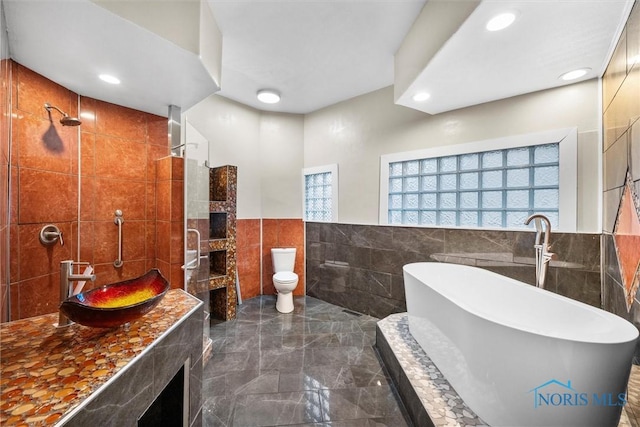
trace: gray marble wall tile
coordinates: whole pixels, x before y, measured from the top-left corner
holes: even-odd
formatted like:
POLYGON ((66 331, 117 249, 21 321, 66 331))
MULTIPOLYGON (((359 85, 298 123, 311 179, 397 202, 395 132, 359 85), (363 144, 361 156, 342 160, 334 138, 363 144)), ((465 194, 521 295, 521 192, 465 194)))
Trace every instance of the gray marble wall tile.
POLYGON ((423 254, 441 253, 444 252, 445 242, 445 229, 428 228, 406 227, 394 227, 392 234, 393 238, 389 245, 389 249, 400 251, 415 252, 423 254))
POLYGON ((353 245, 352 240, 352 225, 348 224, 334 224, 334 231, 335 243, 338 245, 349 245, 349 246, 353 245))
POLYGON ((193 365, 202 353, 202 336, 193 332, 202 327, 202 312, 198 311, 176 327, 155 347, 153 352, 154 374, 154 395, 159 395, 176 373, 182 367, 193 350, 196 356, 191 359, 190 363, 193 365))
POLYGON ((344 262, 348 264, 351 267, 370 269, 372 265, 371 249, 362 247, 340 244, 336 244, 336 248, 335 261, 344 262))
MULTIPOLYGON (((311 231, 308 235, 317 235, 319 241, 306 243, 311 252, 307 258, 307 294, 344 307, 380 318, 406 309, 402 266, 414 262, 434 262, 433 254, 478 254, 478 260, 469 260, 488 269, 526 283, 535 284, 534 250, 533 246, 535 233, 530 231, 499 231, 426 228, 316 223, 307 223, 311 231), (490 260, 497 252, 504 259, 503 266, 497 266, 495 262, 479 261, 485 259, 490 260)), ((599 285, 596 274, 586 274, 600 271, 600 246, 599 235, 587 234, 552 233, 552 248, 558 255, 558 261, 572 262, 576 272, 563 275, 563 279, 579 280, 577 284, 564 283, 558 288, 561 267, 550 267, 546 284, 548 290, 581 299, 590 304, 595 304, 599 285)))
MULTIPOLYGON (((483 268, 504 276, 512 278, 519 281, 533 285, 535 284, 535 266, 525 265, 521 266, 497 267, 488 266, 483 268)), ((552 269, 550 269, 545 282, 547 290, 555 291, 555 279, 552 269)))
POLYGON ((393 298, 392 293, 392 275, 390 274, 358 268, 350 268, 350 281, 351 287, 377 295, 388 298, 393 298))
POLYGON ((533 231, 524 231, 520 232, 514 232, 515 236, 515 240, 513 250, 513 257, 530 257, 534 254, 533 249, 535 243, 535 239, 536 233, 533 231))
POLYGON ((393 227, 384 226, 354 225, 352 225, 352 244, 356 246, 372 248, 388 248, 393 239, 393 227))
POLYGON ((600 274, 598 273, 575 270, 567 269, 557 269, 557 293, 564 296, 580 301, 598 308, 601 308, 601 297, 600 274))
POLYGON ((613 278, 617 283, 622 284, 622 279, 616 251, 615 246, 613 235, 604 233, 603 236, 603 241, 604 249, 603 247, 604 259, 604 272, 613 278))
POLYGON ((448 229, 445 232, 445 252, 450 253, 512 253, 514 245, 515 237, 516 232, 479 230, 470 230, 448 229))
POLYGON ((320 240, 320 226, 318 223, 314 223, 308 222, 306 226, 305 235, 307 242, 319 242, 320 240))
POLYGON ((154 367, 152 354, 147 353, 135 362, 107 388, 101 392, 85 407, 64 426, 71 426, 85 427, 94 424, 96 419, 104 420, 105 425, 122 426, 136 426, 138 419, 152 403, 154 398, 153 387, 154 367))
POLYGON ((196 413, 191 422, 190 427, 203 427, 203 408, 201 407, 197 413, 196 413))
POLYGON ((314 241, 307 240, 306 245, 306 250, 305 255, 307 260, 324 261, 324 245, 318 242, 314 241))
POLYGON ((407 264, 415 262, 425 261, 429 261, 428 255, 414 252, 402 251, 386 249, 371 249, 371 261, 376 270, 379 271, 398 275, 402 275, 402 267, 407 264))
POLYGON ((192 424, 199 415, 201 419, 202 401, 202 387, 203 361, 202 352, 195 362, 192 366, 189 373, 190 374, 189 379, 189 418, 192 424))

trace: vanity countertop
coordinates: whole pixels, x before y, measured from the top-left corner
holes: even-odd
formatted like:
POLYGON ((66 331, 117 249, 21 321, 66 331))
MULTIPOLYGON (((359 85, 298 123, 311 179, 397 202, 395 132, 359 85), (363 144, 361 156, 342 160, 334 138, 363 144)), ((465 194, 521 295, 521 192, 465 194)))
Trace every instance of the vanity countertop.
POLYGON ((96 329, 74 324, 58 330, 53 325, 59 317, 56 313, 0 324, 0 425, 51 425, 63 420, 89 400, 91 396, 119 373, 128 364, 150 347, 174 326, 200 305, 201 301, 181 290, 175 289, 169 291, 157 307, 128 326, 123 326, 113 329, 96 329))

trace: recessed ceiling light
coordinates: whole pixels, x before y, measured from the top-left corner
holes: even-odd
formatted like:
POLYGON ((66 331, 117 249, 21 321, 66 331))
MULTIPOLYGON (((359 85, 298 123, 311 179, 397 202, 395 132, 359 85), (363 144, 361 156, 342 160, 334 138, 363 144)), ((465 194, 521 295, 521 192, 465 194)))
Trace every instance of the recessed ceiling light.
POLYGON ((101 74, 100 73, 99 78, 105 82, 112 84, 120 84, 120 80, 116 77, 111 75, 105 74, 101 74))
POLYGON ((277 91, 270 89, 262 89, 257 92, 257 96, 258 100, 264 103, 270 104, 274 104, 279 102, 280 100, 280 95, 277 91))
POLYGON ((559 78, 566 81, 577 79, 584 76, 585 75, 592 69, 588 68, 581 68, 583 69, 579 69, 575 70, 562 74, 559 78))
POLYGON ((489 31, 498 31, 506 28, 512 24, 515 20, 516 16, 514 13, 508 12, 506 13, 502 13, 497 15, 490 19, 486 25, 486 29, 489 31))
POLYGON ((414 94, 412 98, 415 102, 423 102, 430 98, 431 95, 429 93, 425 92, 419 92, 415 94, 414 94))

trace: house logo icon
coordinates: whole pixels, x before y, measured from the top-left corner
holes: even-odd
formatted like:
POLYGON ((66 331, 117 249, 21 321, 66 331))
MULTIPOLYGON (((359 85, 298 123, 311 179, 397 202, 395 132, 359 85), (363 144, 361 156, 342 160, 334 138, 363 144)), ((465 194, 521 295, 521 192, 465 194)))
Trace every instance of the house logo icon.
POLYGON ((533 393, 534 399, 534 408, 538 408, 542 406, 584 406, 589 404, 587 393, 581 393, 573 388, 570 380, 564 383, 555 379, 552 379, 528 391, 528 393, 533 393))

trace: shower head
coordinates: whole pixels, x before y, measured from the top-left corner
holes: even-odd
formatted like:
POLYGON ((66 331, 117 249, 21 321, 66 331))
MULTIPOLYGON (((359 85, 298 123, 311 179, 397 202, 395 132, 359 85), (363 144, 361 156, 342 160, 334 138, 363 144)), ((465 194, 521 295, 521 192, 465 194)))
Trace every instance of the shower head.
POLYGON ((82 123, 78 118, 72 117, 71 117, 66 113, 57 107, 45 102, 44 107, 50 114, 51 109, 55 109, 64 116, 60 119, 60 123, 64 126, 77 126, 81 124, 82 123))

